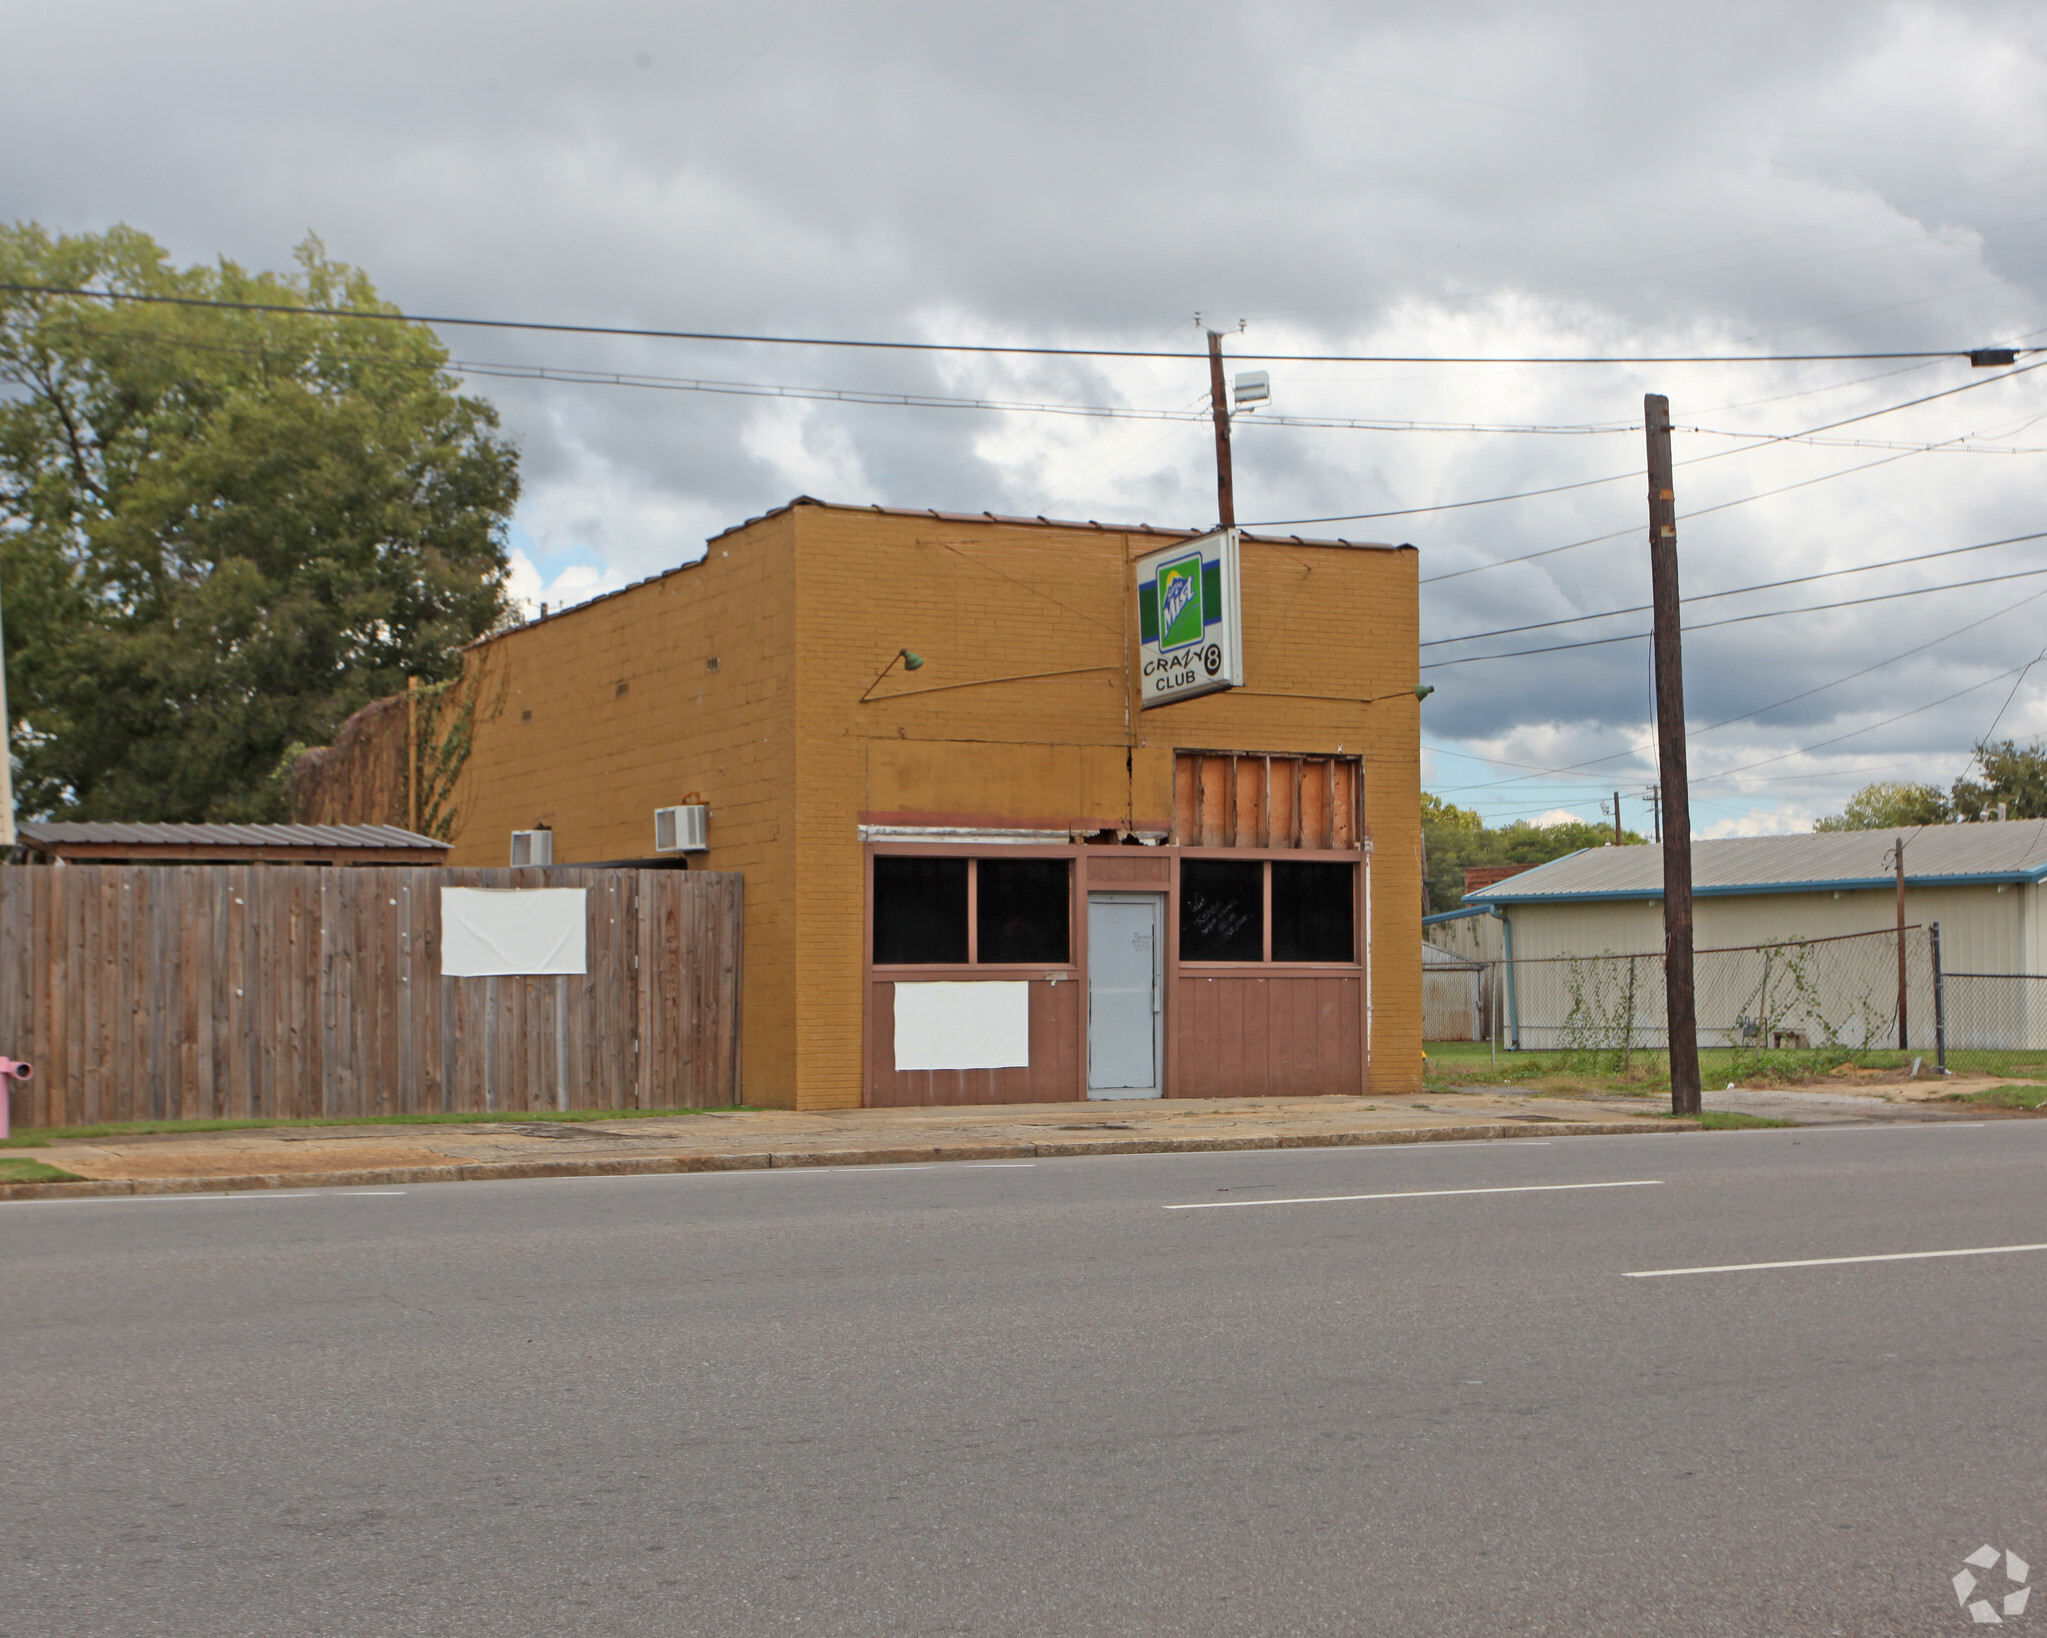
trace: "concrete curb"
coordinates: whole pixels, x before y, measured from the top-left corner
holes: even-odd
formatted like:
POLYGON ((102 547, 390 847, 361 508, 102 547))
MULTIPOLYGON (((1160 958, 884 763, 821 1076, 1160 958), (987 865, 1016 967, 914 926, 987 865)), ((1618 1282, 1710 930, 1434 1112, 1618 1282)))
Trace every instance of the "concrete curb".
POLYGON ((665 1175, 669 1174, 1072 1157, 1107 1154, 1188 1153, 1364 1146, 1534 1137, 1617 1135, 1698 1130, 1695 1120, 1610 1122, 1503 1123, 1247 1137, 1187 1137, 844 1150, 817 1150, 495 1162, 279 1174, 0 1184, 0 1202, 322 1188, 344 1188, 472 1181, 665 1175))

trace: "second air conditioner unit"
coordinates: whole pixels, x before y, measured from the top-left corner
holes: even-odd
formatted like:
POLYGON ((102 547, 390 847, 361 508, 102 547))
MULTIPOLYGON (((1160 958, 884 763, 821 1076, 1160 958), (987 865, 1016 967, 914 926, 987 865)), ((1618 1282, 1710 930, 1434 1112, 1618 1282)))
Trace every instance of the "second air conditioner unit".
POLYGON ((694 804, 655 809, 655 851, 660 853, 707 851, 708 847, 708 805, 694 804))
POLYGON ((552 830, 539 829, 535 830, 516 830, 511 833, 510 862, 511 867, 548 866, 552 864, 552 830))

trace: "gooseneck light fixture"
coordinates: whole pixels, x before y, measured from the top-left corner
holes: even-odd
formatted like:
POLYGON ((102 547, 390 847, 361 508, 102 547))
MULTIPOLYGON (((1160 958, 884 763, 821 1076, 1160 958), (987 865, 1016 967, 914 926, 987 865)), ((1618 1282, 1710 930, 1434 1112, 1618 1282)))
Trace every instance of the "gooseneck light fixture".
POLYGON ((905 671, 911 672, 921 669, 926 662, 923 657, 904 647, 899 649, 893 654, 860 697, 859 703, 865 703, 873 694, 875 690, 900 659, 905 671))

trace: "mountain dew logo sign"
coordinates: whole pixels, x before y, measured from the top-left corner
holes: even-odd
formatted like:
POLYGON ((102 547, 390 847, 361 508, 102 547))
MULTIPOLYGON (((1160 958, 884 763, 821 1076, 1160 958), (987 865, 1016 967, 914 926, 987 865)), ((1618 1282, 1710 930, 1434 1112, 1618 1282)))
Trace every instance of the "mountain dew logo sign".
POLYGON ((1150 707, 1242 685, 1242 648, 1237 531, 1227 530, 1139 559, 1137 567, 1141 657, 1140 701, 1150 707))
POLYGON ((1202 560, 1197 552, 1175 562, 1162 564, 1157 571, 1156 584, 1161 629, 1158 636, 1160 652, 1174 652, 1200 640, 1204 630, 1202 592, 1202 560))

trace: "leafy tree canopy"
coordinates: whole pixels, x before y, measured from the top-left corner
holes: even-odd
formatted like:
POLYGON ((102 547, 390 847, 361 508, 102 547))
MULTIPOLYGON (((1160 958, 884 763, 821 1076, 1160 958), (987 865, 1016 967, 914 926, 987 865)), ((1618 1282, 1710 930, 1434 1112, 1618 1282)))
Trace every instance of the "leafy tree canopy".
POLYGON ((1998 803, 2005 803, 2009 819, 2047 818, 2047 745, 2038 740, 2023 745, 2008 739, 2001 742, 1986 742, 1976 745, 1976 762, 1984 777, 1976 781, 1965 775, 1954 782, 1949 797, 1955 818, 1973 821, 1995 816, 1998 803))
POLYGON ((1879 781, 1863 787, 1848 800, 1842 813, 1823 817, 1814 823, 1815 832, 1828 832, 1909 827, 1947 822, 1951 812, 1948 797, 1935 787, 1923 783, 1879 781))
POLYGON ((2009 819, 2047 818, 2047 745, 2037 740, 2024 745, 2009 739, 1976 744, 1973 770, 1980 770, 1980 779, 1965 774, 1954 781, 1947 794, 1925 783, 1877 782, 1864 787, 1848 800, 1842 813, 1821 818, 1813 828, 1821 832, 1893 828, 1995 818, 2001 802, 2009 819))
MULTIPOLYGON (((0 290, 0 584, 4 582, 7 680, 19 804, 24 814, 145 820, 241 820, 283 817, 282 765, 297 745, 323 743, 351 712, 373 698, 456 673, 460 647, 505 617, 506 528, 518 490, 516 456, 488 403, 459 394, 439 341, 422 325, 89 300, 0 290)), ((292 273, 249 273, 231 263, 179 269, 148 235, 126 227, 79 237, 0 223, 0 282, 267 304, 389 311, 363 272, 330 259, 316 237, 300 245, 292 273)))
MULTIPOLYGON (((1423 830, 1427 862, 1424 900, 1428 913, 1458 908, 1462 903, 1464 868, 1471 866, 1544 863, 1572 852, 1612 844, 1614 834, 1609 826, 1576 820, 1543 825, 1520 821, 1496 829, 1487 827, 1481 815, 1424 792, 1421 797, 1423 830)), ((1623 832, 1627 844, 1641 844, 1644 838, 1632 831, 1623 832)))

